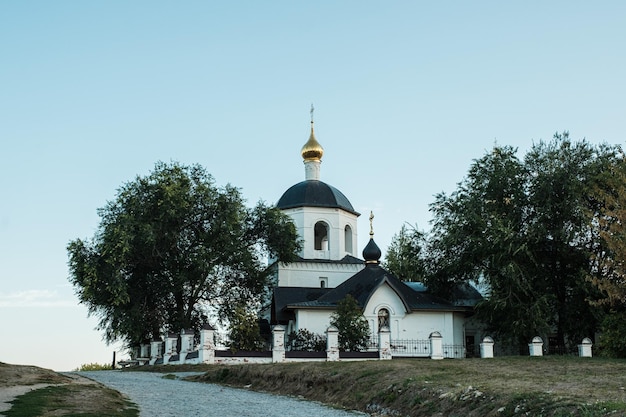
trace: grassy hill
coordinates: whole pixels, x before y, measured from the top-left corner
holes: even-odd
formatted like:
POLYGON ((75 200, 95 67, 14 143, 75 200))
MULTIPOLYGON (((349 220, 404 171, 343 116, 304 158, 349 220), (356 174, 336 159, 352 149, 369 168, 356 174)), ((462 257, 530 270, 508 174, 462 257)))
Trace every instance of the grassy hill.
POLYGON ((194 378, 198 381, 219 383, 274 393, 298 396, 344 408, 365 411, 381 416, 509 416, 529 415, 536 416, 583 416, 626 415, 626 361, 597 358, 553 357, 512 357, 437 361, 426 359, 395 359, 391 361, 295 363, 267 365, 209 366, 206 375, 194 378))
MULTIPOLYGON (((376 416, 606 416, 626 416, 626 360, 550 356, 552 357, 505 357, 490 359, 475 359, 435 361, 428 359, 395 359, 390 361, 293 363, 265 365, 229 365, 142 366, 128 370, 161 372, 167 374, 178 371, 204 371, 203 375, 193 378, 199 382, 210 382, 279 394, 298 396, 342 408, 360 410, 376 416)), ((9 415, 30 415, 35 404, 43 410, 39 415, 59 415, 59 408, 71 414, 85 412, 95 415, 137 416, 137 411, 118 394, 98 384, 88 384, 39 368, 0 364, 0 388, 37 383, 54 384, 48 389, 34 390, 18 399, 9 415), (17 408, 25 410, 28 414, 20 414, 17 408)))

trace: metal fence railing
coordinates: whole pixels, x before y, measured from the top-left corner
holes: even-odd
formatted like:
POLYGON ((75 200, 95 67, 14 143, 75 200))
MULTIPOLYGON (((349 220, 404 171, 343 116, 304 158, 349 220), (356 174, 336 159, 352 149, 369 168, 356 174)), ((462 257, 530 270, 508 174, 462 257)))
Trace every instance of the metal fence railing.
POLYGON ((462 345, 448 345, 444 344, 443 347, 443 356, 446 358, 454 358, 458 359, 465 358, 466 356, 466 350, 464 346, 462 345))
POLYGON ((392 355, 397 357, 401 356, 412 357, 428 357, 431 355, 430 342, 429 340, 405 339, 391 339, 391 351, 392 355))

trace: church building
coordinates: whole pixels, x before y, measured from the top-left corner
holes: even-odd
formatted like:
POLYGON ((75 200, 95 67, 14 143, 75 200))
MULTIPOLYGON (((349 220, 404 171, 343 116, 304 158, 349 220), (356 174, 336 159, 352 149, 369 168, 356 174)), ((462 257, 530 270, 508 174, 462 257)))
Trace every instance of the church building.
POLYGON ((312 118, 310 136, 301 150, 305 171, 305 179, 286 190, 277 203, 277 208, 291 218, 296 228, 302 247, 297 260, 288 264, 277 262, 273 264, 276 286, 273 291, 270 313, 270 325, 284 325, 287 334, 303 329, 318 334, 324 334, 330 325, 330 318, 340 301, 350 294, 357 300, 370 327, 371 334, 375 336, 383 326, 389 328, 392 341, 397 340, 426 340, 434 331, 442 335, 444 345, 461 347, 473 343, 473 333, 466 328, 466 318, 472 315, 474 301, 467 298, 479 298, 480 294, 469 292, 465 300, 453 303, 429 294, 424 286, 417 283, 404 283, 380 266, 381 251, 373 239, 373 215, 370 215, 370 240, 362 253, 363 259, 358 258, 357 245, 358 240, 357 219, 360 215, 341 191, 320 180, 321 163, 324 150, 316 138, 312 118))

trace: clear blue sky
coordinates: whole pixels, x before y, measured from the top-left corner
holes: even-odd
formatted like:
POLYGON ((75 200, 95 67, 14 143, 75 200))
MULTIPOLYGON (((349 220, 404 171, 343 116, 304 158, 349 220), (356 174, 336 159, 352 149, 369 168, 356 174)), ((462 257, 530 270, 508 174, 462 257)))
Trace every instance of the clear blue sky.
POLYGON ((429 206, 435 193, 453 191, 473 161, 497 143, 519 147, 521 154, 540 139, 550 139, 555 131, 569 130, 572 138, 623 145, 626 108, 626 2, 617 1, 446 2, 404 1, 179 1, 0 1, 0 282, 0 361, 67 370, 89 362, 107 363, 118 346, 106 346, 68 283, 66 244, 72 239, 92 237, 99 222, 96 210, 114 197, 119 185, 150 172, 158 160, 203 164, 221 186, 227 183, 240 187, 251 205, 260 199, 273 204, 289 186, 305 179, 299 151, 309 135, 309 106, 315 104, 316 136, 325 149, 321 179, 343 191, 362 215, 359 224, 359 251, 368 242, 368 211, 374 210, 376 240, 383 250, 405 221, 429 229, 429 206))

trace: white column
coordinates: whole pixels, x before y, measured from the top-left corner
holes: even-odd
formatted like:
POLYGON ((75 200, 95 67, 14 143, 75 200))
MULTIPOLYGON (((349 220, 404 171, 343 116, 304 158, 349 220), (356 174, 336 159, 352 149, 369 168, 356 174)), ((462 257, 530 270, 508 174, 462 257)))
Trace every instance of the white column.
POLYGON ((581 344, 578 345, 579 357, 592 357, 592 343, 591 339, 587 338, 584 338, 581 344))
POLYGON ((327 340, 327 347, 326 351, 327 355, 327 361, 339 361, 339 349, 338 334, 338 330, 335 326, 331 326, 326 330, 327 340))
POLYGON ((431 359, 438 360, 444 359, 443 352, 443 339, 440 333, 436 331, 431 333, 429 337, 430 342, 431 354, 431 359))
POLYGON ((379 359, 384 360, 391 360, 392 358, 390 343, 390 334, 391 336, 390 329, 385 326, 380 329, 379 334, 379 359))
POLYGON ((480 344, 480 352, 481 358, 493 358, 494 356, 494 341, 490 336, 486 336, 480 344))
POLYGON ((150 346, 151 346, 150 359, 150 365, 154 365, 158 358, 161 357, 161 347, 163 342, 160 340, 152 340, 150 346))
POLYGON ((276 363, 285 362, 285 340, 284 336, 285 332, 285 327, 278 325, 273 328, 272 333, 272 362, 276 363))
POLYGON ((532 339, 532 342, 528 345, 529 347, 529 352, 530 356, 543 356, 543 340, 538 336, 537 336, 532 339))
POLYGON ((175 351, 176 346, 177 336, 175 333, 168 333, 165 337, 165 351, 163 357, 163 364, 167 364, 172 356, 176 354, 176 349, 175 351))
POLYGON ((214 335, 215 329, 207 324, 203 328, 200 332, 200 340, 199 359, 200 363, 211 364, 215 364, 215 354, 214 335))
POLYGON ((183 329, 181 332, 181 338, 180 359, 180 363, 184 363, 186 358, 187 354, 193 350, 193 342, 194 334, 193 330, 189 330, 183 329))

